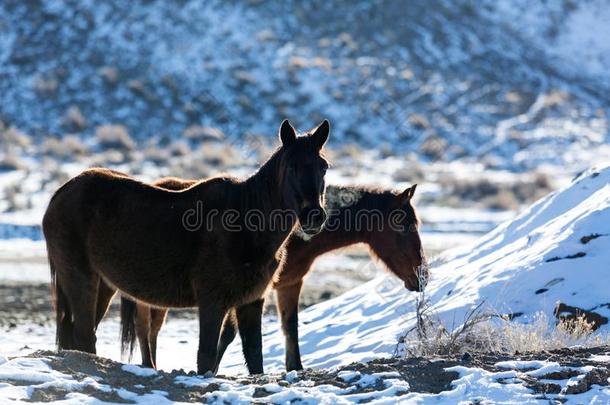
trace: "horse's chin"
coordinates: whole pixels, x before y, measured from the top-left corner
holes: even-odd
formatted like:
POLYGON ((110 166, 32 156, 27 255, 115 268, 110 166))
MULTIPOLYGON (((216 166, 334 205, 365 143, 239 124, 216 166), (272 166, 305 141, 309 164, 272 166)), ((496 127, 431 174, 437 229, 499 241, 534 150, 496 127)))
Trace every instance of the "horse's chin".
POLYGON ((308 236, 312 237, 318 234, 322 231, 323 227, 321 226, 319 227, 312 227, 304 228, 306 227, 301 227, 302 232, 308 236))

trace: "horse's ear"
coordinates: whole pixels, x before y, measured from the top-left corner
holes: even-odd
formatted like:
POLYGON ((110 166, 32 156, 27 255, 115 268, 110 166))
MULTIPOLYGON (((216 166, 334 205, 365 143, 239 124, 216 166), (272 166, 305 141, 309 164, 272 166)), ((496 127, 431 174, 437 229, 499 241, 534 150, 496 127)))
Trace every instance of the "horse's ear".
POLYGON ((329 121, 325 119, 313 132, 312 137, 320 150, 324 145, 327 142, 330 130, 330 125, 329 121))
POLYGON ((398 196, 402 205, 407 203, 411 200, 414 195, 417 185, 418 184, 414 184, 414 185, 408 188, 404 191, 398 196))
POLYGON ((288 146, 292 144, 296 139, 297 135, 295 130, 286 118, 282 123, 279 132, 279 136, 283 146, 288 146))

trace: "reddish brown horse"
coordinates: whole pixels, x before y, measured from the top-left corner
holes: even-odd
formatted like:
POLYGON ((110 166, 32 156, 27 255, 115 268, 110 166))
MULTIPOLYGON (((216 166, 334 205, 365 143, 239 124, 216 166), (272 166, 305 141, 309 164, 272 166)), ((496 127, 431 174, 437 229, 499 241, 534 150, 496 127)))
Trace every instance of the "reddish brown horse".
MULTIPOLYGON (((428 273, 418 231, 418 220, 411 200, 417 186, 413 185, 400 194, 391 191, 359 187, 346 187, 328 186, 326 196, 326 209, 329 215, 324 230, 313 237, 297 232, 290 237, 286 246, 286 259, 274 283, 281 322, 286 341, 286 366, 288 370, 302 369, 298 340, 298 311, 299 297, 305 275, 309 272, 315 259, 321 255, 336 249, 358 243, 367 243, 373 256, 380 258, 389 269, 403 281, 406 288, 415 291, 424 287, 419 284, 427 279, 428 273)), ((142 351, 142 361, 145 366, 154 367, 156 363, 156 339, 167 313, 167 309, 151 308, 143 304, 136 305, 124 297, 121 304, 122 311, 123 343, 124 350, 129 343, 132 350, 136 334, 142 351)), ((224 352, 235 336, 237 327, 241 331, 238 319, 230 312, 225 320, 222 334, 219 344, 219 362, 224 352)), ((192 185, 194 181, 175 178, 164 178, 153 184, 173 190, 180 190, 192 185)))
POLYGON ((57 319, 57 340, 60 349, 73 349, 95 353, 96 328, 116 291, 152 306, 169 307, 199 307, 200 332, 197 369, 200 374, 216 371, 217 349, 222 322, 228 312, 234 313, 241 327, 243 322, 244 353, 250 373, 263 373, 261 334, 262 297, 270 283, 285 242, 298 220, 306 234, 318 233, 327 217, 323 209, 324 177, 328 164, 320 154, 330 132, 327 120, 309 135, 300 137, 286 120, 279 129, 282 145, 256 173, 246 180, 222 177, 196 182, 184 190, 172 191, 145 184, 120 173, 104 169, 87 170, 63 185, 52 198, 43 220, 43 224, 52 276, 57 319))

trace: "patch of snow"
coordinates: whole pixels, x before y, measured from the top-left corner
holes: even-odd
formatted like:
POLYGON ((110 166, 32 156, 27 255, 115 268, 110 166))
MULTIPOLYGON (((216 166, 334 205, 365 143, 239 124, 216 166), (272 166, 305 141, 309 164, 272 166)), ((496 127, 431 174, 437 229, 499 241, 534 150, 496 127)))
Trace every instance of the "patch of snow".
POLYGON ((503 368, 519 370, 526 369, 538 369, 548 364, 544 361, 534 360, 525 360, 527 361, 519 360, 511 360, 509 361, 502 361, 495 364, 496 367, 503 368))
POLYGON ((606 354, 602 355, 595 355, 591 356, 591 358, 593 361, 600 362, 606 362, 610 363, 610 355, 606 354))
POLYGON ((292 371, 286 373, 284 379, 289 382, 293 382, 297 380, 298 378, 298 373, 296 370, 292 370, 292 371))
POLYGON ((339 371, 338 376, 339 378, 346 382, 350 382, 354 380, 359 378, 361 375, 358 371, 344 370, 340 372, 339 371))
POLYGON ((156 370, 151 368, 146 368, 131 364, 127 364, 122 366, 123 371, 125 371, 141 377, 150 377, 155 376, 158 374, 156 370))

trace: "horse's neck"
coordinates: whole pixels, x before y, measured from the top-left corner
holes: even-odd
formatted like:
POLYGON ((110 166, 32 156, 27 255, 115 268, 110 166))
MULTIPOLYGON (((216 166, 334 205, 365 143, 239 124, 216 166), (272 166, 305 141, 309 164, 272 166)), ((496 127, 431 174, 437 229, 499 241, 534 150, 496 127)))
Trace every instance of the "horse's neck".
MULTIPOLYGON (((330 231, 330 230, 323 231, 316 237, 317 253, 322 254, 360 243, 368 243, 368 240, 364 234, 352 230, 348 230, 340 227, 339 229, 330 231)), ((308 240, 305 236, 304 240, 308 240)))
POLYGON ((246 180, 243 185, 244 187, 243 191, 244 195, 242 201, 244 211, 255 209, 263 213, 267 214, 272 211, 285 209, 289 208, 283 206, 283 201, 280 194, 280 188, 278 176, 273 167, 268 167, 273 164, 269 161, 256 173, 246 180))
POLYGON ((281 193, 278 175, 276 170, 272 163, 269 162, 256 173, 244 182, 242 205, 241 209, 244 214, 256 210, 261 214, 264 222, 261 229, 252 233, 256 245, 276 251, 289 235, 293 227, 295 221, 293 217, 287 214, 286 223, 282 226, 275 226, 272 222, 276 214, 287 213, 291 210, 284 202, 281 193))

